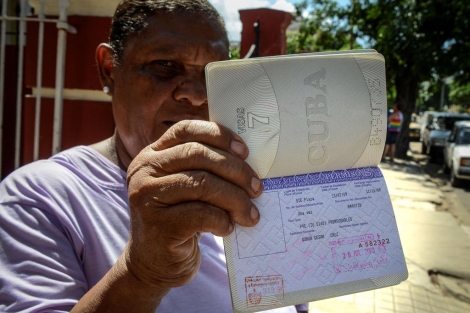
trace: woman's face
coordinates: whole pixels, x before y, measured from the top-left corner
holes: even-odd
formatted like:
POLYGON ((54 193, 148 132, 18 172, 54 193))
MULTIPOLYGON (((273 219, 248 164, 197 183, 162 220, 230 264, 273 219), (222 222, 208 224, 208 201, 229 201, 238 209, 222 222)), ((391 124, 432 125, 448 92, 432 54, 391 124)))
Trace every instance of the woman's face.
POLYGON ((227 60, 229 53, 224 38, 224 33, 219 25, 199 14, 180 12, 178 13, 158 14, 148 19, 148 27, 137 36, 127 39, 119 66, 113 68, 110 76, 113 81, 112 95, 113 99, 113 111, 118 135, 130 157, 134 158, 143 148, 157 140, 171 126, 181 120, 190 119, 208 120, 208 111, 204 68, 209 62, 227 60))

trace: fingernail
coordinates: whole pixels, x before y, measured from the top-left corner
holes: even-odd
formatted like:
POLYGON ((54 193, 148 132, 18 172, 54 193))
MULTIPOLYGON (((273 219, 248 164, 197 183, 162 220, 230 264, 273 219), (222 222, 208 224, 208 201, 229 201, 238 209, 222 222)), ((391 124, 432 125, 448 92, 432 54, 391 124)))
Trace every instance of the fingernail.
POLYGON ((255 221, 258 219, 259 215, 259 211, 253 206, 251 209, 251 214, 250 212, 251 218, 254 222, 255 221))
POLYGON ((251 186, 252 190, 256 193, 258 192, 261 186, 261 182, 258 178, 254 177, 252 179, 251 186))
POLYGON ((232 151, 236 153, 236 154, 240 156, 244 156, 245 152, 245 146, 240 142, 236 140, 232 140, 231 147, 232 151))

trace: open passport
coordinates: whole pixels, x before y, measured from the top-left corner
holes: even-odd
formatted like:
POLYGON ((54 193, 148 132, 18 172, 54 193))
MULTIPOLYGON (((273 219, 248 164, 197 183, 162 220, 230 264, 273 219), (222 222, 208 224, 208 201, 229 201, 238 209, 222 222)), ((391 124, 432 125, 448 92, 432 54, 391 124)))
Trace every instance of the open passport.
POLYGON ((372 49, 354 51, 271 57, 209 63, 206 68, 206 74, 210 120, 226 126, 241 136, 250 150, 247 161, 263 180, 265 192, 253 201, 260 211, 261 221, 253 228, 235 226, 235 230, 224 242, 234 312, 254 312, 394 285, 407 279, 408 274, 392 206, 385 181, 379 166, 386 138, 387 113, 384 57, 372 49))

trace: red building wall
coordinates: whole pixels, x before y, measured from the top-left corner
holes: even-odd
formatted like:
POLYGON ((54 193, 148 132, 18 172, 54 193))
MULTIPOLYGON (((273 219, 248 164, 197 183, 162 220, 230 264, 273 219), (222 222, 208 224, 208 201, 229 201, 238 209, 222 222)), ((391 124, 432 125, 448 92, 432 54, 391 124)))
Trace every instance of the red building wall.
MULTIPOLYGON (((114 125, 110 103, 85 101, 65 100, 63 114, 62 145, 63 150, 79 145, 88 145, 102 140, 111 136, 114 130, 114 125)), ((43 99, 41 106, 41 114, 40 135, 39 158, 44 159, 50 157, 52 153, 53 120, 54 110, 54 99, 43 99)), ((23 152, 22 163, 24 164, 32 162, 34 153, 35 102, 35 98, 27 98, 24 103, 23 122, 22 132, 23 134, 23 152)))
MULTIPOLYGON (((77 29, 77 34, 67 34, 66 62, 64 88, 71 89, 101 90, 98 73, 95 63, 95 51, 100 42, 108 42, 109 31, 111 23, 111 17, 69 16, 69 23, 77 29)), ((62 140, 62 150, 78 145, 88 145, 102 140, 111 136, 114 130, 114 124, 110 102, 99 102, 68 100, 64 100, 62 140)), ((48 22, 45 26, 45 33, 42 86, 54 89, 56 72, 57 38, 57 29, 55 24, 48 22)), ((23 108, 22 132, 23 134, 21 163, 25 164, 33 161, 35 104, 35 98, 25 98, 23 108)), ((25 56, 25 86, 29 88, 36 87, 38 37, 39 23, 29 22, 27 26, 28 32, 25 56)), ((39 158, 49 158, 52 154, 53 122, 54 100, 42 98, 41 111, 40 144, 39 158)))
MULTIPOLYGON (((101 86, 98 78, 98 73, 95 64, 95 52, 98 45, 103 42, 108 42, 109 31, 111 24, 111 18, 107 17, 75 16, 70 16, 68 20, 70 25, 74 26, 77 30, 77 34, 68 33, 67 38, 65 81, 64 87, 68 88, 101 90, 101 86)), ((57 26, 53 23, 45 23, 43 74, 42 82, 44 87, 55 87, 55 82, 56 63, 57 47, 57 26)), ((39 24, 35 22, 29 22, 27 26, 28 32, 26 47, 25 64, 26 71, 25 82, 25 86, 36 86, 37 52, 39 24)))
POLYGON ((286 30, 292 20, 292 14, 282 11, 265 8, 258 9, 239 10, 240 18, 243 24, 241 45, 240 46, 240 54, 243 58, 248 52, 255 39, 255 33, 253 28, 254 22, 255 24, 259 18, 260 22, 260 31, 259 56, 261 57, 265 56, 284 55, 286 52, 286 30))
POLYGON ((17 82, 18 46, 8 46, 7 44, 5 52, 5 76, 4 95, 3 126, 3 134, 1 151, 2 155, 2 174, 5 178, 6 175, 14 170, 14 159, 16 124, 16 108, 17 82))

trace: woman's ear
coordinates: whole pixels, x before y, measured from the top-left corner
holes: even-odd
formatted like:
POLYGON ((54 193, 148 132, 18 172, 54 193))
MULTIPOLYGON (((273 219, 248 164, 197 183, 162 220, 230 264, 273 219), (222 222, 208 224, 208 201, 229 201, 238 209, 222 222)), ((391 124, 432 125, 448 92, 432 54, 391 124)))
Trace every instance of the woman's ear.
POLYGON ((112 48, 107 44, 102 43, 97 47, 96 52, 96 60, 101 83, 103 88, 103 91, 109 95, 112 96, 114 89, 114 76, 113 72, 114 68, 114 60, 112 48))

